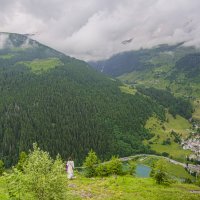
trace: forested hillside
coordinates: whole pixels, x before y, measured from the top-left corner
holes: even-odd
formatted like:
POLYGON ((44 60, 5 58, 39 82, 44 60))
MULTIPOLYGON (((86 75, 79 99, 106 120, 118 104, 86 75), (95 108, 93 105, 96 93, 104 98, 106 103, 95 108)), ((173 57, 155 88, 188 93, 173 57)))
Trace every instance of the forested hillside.
POLYGON ((186 55, 176 62, 174 71, 176 72, 173 74, 178 75, 179 73, 183 73, 184 74, 186 78, 191 79, 191 81, 194 81, 199 82, 200 74, 200 53, 196 53, 194 54, 190 54, 186 55))
POLYGON ((119 87, 121 83, 95 71, 89 67, 87 63, 66 56, 54 50, 28 38, 24 35, 1 33, 4 37, 4 45, 0 52, 0 158, 5 162, 6 166, 10 166, 16 163, 20 151, 28 151, 33 142, 37 142, 40 147, 49 151, 52 156, 56 156, 59 152, 64 160, 71 154, 77 162, 81 162, 83 158, 90 149, 94 149, 101 158, 108 158, 112 155, 117 155, 124 156, 142 152, 150 152, 149 147, 143 145, 142 140, 146 138, 150 138, 151 134, 144 127, 146 122, 149 117, 156 113, 164 121, 164 112, 163 108, 149 98, 137 93, 133 95, 122 93, 119 87))
POLYGON ((192 106, 189 101, 179 97, 174 97, 169 91, 165 90, 161 90, 153 88, 149 88, 139 87, 136 89, 143 94, 144 94, 150 97, 155 100, 166 108, 168 108, 170 113, 171 113, 175 118, 177 114, 187 119, 191 118, 192 117, 192 113, 193 111, 192 106))

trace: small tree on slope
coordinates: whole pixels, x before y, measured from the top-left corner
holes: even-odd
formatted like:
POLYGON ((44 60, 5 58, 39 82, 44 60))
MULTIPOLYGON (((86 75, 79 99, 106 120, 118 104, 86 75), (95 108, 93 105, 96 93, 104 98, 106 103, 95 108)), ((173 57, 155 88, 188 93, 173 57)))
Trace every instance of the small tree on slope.
POLYGON ((64 164, 61 159, 58 155, 55 161, 50 157, 49 152, 45 152, 41 150, 40 149, 35 143, 33 146, 33 150, 28 156, 26 163, 25 167, 24 165, 25 181, 26 187, 28 191, 33 193, 35 197, 39 200, 58 199, 65 199, 66 189, 66 176, 64 168, 64 164))
POLYGON ((88 177, 92 177, 97 175, 96 173, 96 169, 99 162, 99 160, 96 154, 92 149, 88 154, 88 155, 85 160, 83 164, 83 165, 85 168, 85 176, 88 177))
POLYGON ((166 185, 170 184, 169 176, 167 174, 166 170, 166 166, 164 162, 164 160, 159 160, 156 165, 155 170, 154 178, 156 181, 156 183, 161 184, 168 184, 166 185))
POLYGON ((66 190, 67 180, 64 165, 59 155, 54 161, 47 152, 42 151, 36 144, 33 144, 33 149, 24 160, 25 156, 23 154, 21 161, 16 167, 12 169, 12 173, 4 173, 4 177, 6 182, 6 185, 10 199, 19 199, 27 200, 31 199, 44 200, 59 200, 66 199, 66 190))

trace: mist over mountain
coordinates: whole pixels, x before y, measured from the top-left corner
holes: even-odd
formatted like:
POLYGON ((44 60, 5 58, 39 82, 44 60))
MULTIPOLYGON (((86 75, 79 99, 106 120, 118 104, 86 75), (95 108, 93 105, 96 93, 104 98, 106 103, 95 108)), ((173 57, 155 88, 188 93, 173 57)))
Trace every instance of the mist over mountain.
MULTIPOLYGON (((141 49, 137 51, 130 51, 117 54, 109 58, 109 59, 97 61, 93 61, 89 62, 91 66, 106 74, 116 77, 128 73, 135 71, 144 71, 153 69, 161 66, 165 64, 171 64, 175 65, 178 60, 187 55, 189 56, 191 54, 200 53, 200 49, 198 49, 192 46, 190 47, 184 47, 183 44, 185 43, 179 43, 175 45, 169 45, 165 44, 157 46, 153 48, 147 49, 141 49), (160 60, 156 62, 153 61, 157 59, 157 60, 160 60)), ((181 63, 179 69, 181 69, 181 63)))

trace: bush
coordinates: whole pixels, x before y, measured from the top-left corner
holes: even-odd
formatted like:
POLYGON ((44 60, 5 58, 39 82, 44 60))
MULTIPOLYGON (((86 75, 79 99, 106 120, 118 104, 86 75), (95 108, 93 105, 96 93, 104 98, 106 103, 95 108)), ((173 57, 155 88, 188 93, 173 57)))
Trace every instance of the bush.
POLYGON ((121 175, 123 174, 122 167, 122 162, 117 157, 113 156, 110 161, 107 161, 109 162, 99 164, 96 168, 96 175, 103 177, 105 176, 114 175, 121 175))
POLYGON ((107 164, 99 164, 97 168, 96 167, 96 172, 97 176, 99 176, 104 177, 109 175, 107 164))
POLYGON ((150 177, 153 177, 154 179, 155 174, 155 170, 156 169, 152 168, 150 173, 150 177))
POLYGON ((111 175, 122 175, 123 171, 122 173, 122 163, 118 157, 113 156, 109 162, 108 161, 107 166, 108 174, 111 175))
POLYGON ((109 161, 102 163, 101 164, 96 154, 92 149, 88 154, 88 155, 85 160, 83 165, 85 169, 84 170, 84 174, 86 177, 90 177, 99 176, 103 177, 111 175, 122 175, 123 173, 122 167, 122 163, 118 157, 113 156, 110 161, 109 161))
POLYGON ((184 181, 184 183, 188 184, 192 184, 192 180, 189 178, 185 178, 184 181))
POLYGON ((24 177, 25 175, 20 171, 15 168, 13 168, 12 171, 12 173, 4 173, 4 177, 3 177, 5 180, 7 191, 8 191, 9 199, 22 199, 19 197, 23 197, 23 199, 27 199, 24 194, 26 193, 25 190, 26 184, 24 184, 24 177))
POLYGON ((61 159, 58 155, 55 161, 50 157, 50 156, 48 152, 43 151, 39 149, 35 143, 33 146, 33 151, 29 154, 27 159, 26 164, 23 169, 24 169, 25 178, 24 183, 25 181, 27 191, 31 192, 38 200, 59 199, 65 199, 66 189, 66 177, 64 164, 61 159))
POLYGON ((136 171, 135 173, 136 169, 136 163, 133 161, 129 161, 128 164, 129 164, 129 168, 128 173, 131 175, 135 175, 136 171))
MULTIPOLYGON (((26 158, 25 165, 21 164, 24 162, 19 162, 17 166, 12 169, 12 173, 5 173, 4 177, 6 181, 7 191, 8 189, 10 199, 28 199, 49 200, 66 199, 66 175, 65 171, 64 164, 58 155, 54 161, 48 153, 43 151, 39 149, 35 143, 33 149, 30 153, 26 158)), ((21 161, 26 157, 22 154, 21 161)))
POLYGON ((166 167, 163 160, 159 160, 156 165, 154 172, 154 179, 155 179, 157 184, 164 184, 168 185, 170 184, 170 180, 169 177, 166 172, 166 167))
POLYGON ((92 149, 88 154, 88 155, 85 160, 83 165, 85 168, 84 173, 86 177, 92 177, 97 175, 96 169, 98 164, 99 164, 99 160, 96 154, 92 149))
POLYGON ((162 145, 171 145, 171 141, 170 138, 165 139, 167 140, 163 140, 162 145))
POLYGON ((4 168, 4 163, 1 159, 0 162, 0 177, 2 175, 5 169, 4 168))
POLYGON ((195 184, 200 187, 200 177, 196 180, 195 184))
POLYGON ((161 155, 165 157, 169 157, 169 153, 165 152, 161 152, 163 153, 161 155))
POLYGON ((19 171, 23 171, 24 170, 24 166, 27 160, 27 156, 28 157, 26 153, 22 151, 20 154, 18 163, 17 163, 16 167, 19 171))

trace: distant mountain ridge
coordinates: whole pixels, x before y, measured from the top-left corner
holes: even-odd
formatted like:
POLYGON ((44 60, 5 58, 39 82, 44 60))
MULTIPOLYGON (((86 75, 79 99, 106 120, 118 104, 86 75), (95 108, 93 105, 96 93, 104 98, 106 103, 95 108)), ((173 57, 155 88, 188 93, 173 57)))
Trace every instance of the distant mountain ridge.
POLYGON ((183 43, 180 43, 176 45, 161 45, 157 47, 149 49, 141 49, 137 51, 131 51, 122 53, 115 55, 108 59, 103 61, 90 62, 89 64, 98 70, 104 73, 118 78, 122 81, 129 84, 140 85, 147 87, 154 87, 160 89, 170 89, 175 95, 188 97, 189 96, 196 98, 200 98, 200 91, 199 87, 200 83, 200 49, 196 49, 195 47, 187 47, 183 46, 183 43))
POLYGON ((114 55, 108 59, 107 60, 97 61, 92 61, 88 63, 93 66, 95 68, 104 73, 115 77, 120 76, 124 74, 129 73, 133 71, 142 71, 149 70, 156 67, 161 66, 166 61, 166 63, 170 62, 171 63, 175 63, 179 59, 184 56, 188 54, 200 53, 200 50, 193 47, 184 47, 183 45, 182 47, 183 43, 179 43, 175 45, 169 45, 165 44, 149 49, 143 49, 132 51, 124 52, 114 55), (159 57, 164 60, 160 60, 160 62, 154 62, 154 59, 160 58, 159 57), (165 59, 169 59, 169 61, 168 61, 165 59))

